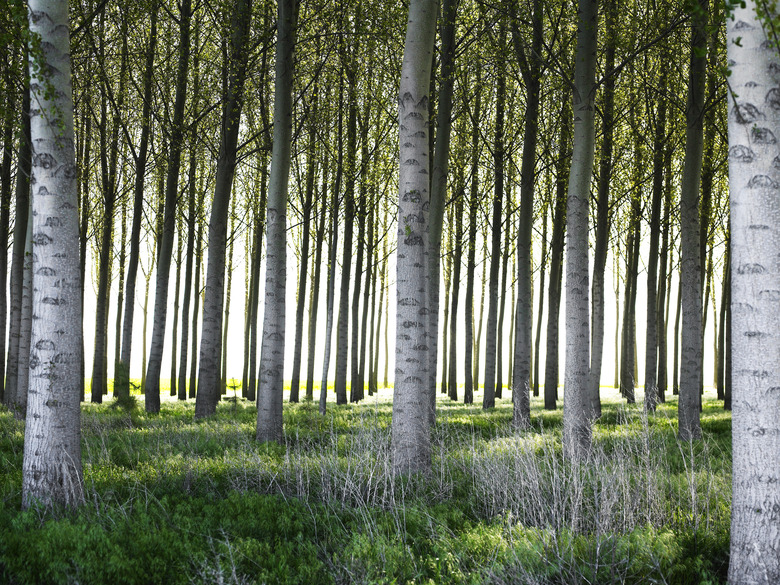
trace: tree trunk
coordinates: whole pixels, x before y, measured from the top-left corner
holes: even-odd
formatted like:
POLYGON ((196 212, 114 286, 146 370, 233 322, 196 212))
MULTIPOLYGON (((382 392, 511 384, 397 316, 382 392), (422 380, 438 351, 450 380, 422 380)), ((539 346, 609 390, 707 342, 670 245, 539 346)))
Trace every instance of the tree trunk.
POLYGON ((190 380, 188 388, 188 398, 197 398, 197 375, 196 377, 198 362, 198 333, 197 326, 202 292, 201 277, 203 230, 203 223, 199 223, 196 239, 195 266, 194 287, 194 303, 192 321, 192 342, 190 351, 191 355, 190 374, 190 380))
MULTIPOLYGON (((190 146, 190 156, 188 176, 188 202, 187 233, 184 290, 182 305, 182 330, 178 374, 178 400, 187 400, 187 362, 189 343, 190 319, 190 304, 192 295, 197 297, 197 293, 193 293, 193 264, 195 232, 197 220, 196 211, 196 182, 198 153, 195 147, 195 129, 193 129, 190 146)), ((196 324, 193 320, 192 325, 193 331, 196 324)))
MULTIPOLYGON (((625 285, 620 366, 620 392, 630 405, 635 403, 635 378, 634 374, 635 366, 635 305, 638 274, 639 246, 641 238, 640 227, 640 219, 641 213, 640 204, 636 197, 632 197, 631 209, 628 227, 628 238, 626 244, 626 264, 625 285)), ((640 168, 641 163, 637 157, 636 167, 640 168)))
MULTIPOLYGON (((484 319, 485 297, 485 293, 487 281, 487 263, 483 258, 482 266, 482 270, 480 282, 480 296, 479 313, 475 324, 476 330, 474 346, 474 350, 473 377, 475 384, 475 390, 479 389, 480 370, 482 362, 479 358, 484 319)), ((487 237, 485 231, 483 231, 483 241, 486 241, 487 237)))
POLYGON ((722 290, 720 312, 719 318, 720 324, 718 329, 717 346, 717 352, 720 359, 717 361, 716 376, 717 399, 725 400, 724 374, 725 368, 726 341, 725 338, 726 329, 727 309, 729 301, 730 279, 730 229, 727 228, 725 245, 723 274, 722 279, 722 290))
POLYGON ((565 393, 563 439, 564 451, 572 458, 580 458, 590 451, 591 435, 590 401, 588 392, 590 327, 589 329, 589 256, 588 233, 590 184, 592 172, 595 138, 594 106, 597 26, 597 0, 580 0, 578 14, 578 36, 576 56, 573 108, 574 118, 574 137, 567 199, 566 324, 565 393))
MULTIPOLYGON (((517 24, 517 15, 513 12, 513 41, 516 55, 520 63, 526 86, 526 103, 522 161, 521 165, 520 208, 517 243, 518 274, 517 299, 515 310, 515 336, 513 356, 513 427, 522 428, 530 427, 530 396, 533 316, 533 297, 532 246, 536 173, 536 149, 539 123, 541 83, 541 59, 543 40, 543 13, 541 0, 534 0, 533 5, 532 43, 527 58, 517 24)), ((541 321, 544 285, 545 241, 543 245, 539 316, 541 321)), ((538 395, 538 340, 534 375, 535 395, 538 395)), ((510 5, 515 11, 515 2, 510 5)), ((546 240, 546 219, 544 236, 546 240)))
MULTIPOLYGON (((92 117, 91 113, 85 113, 86 120, 83 156, 76 161, 79 174, 77 181, 77 189, 79 193, 79 218, 80 223, 79 232, 80 274, 80 282, 86 283, 86 263, 89 219, 91 215, 90 202, 90 180, 89 172, 82 172, 81 168, 90 169, 91 135, 91 123, 92 117)), ((84 339, 83 334, 80 339, 80 377, 81 382, 80 395, 80 401, 85 401, 85 358, 84 339)), ((81 310, 83 315, 85 297, 83 285, 82 287, 80 302, 81 310)))
POLYGON ((472 115, 471 176, 469 207, 469 221, 468 254, 466 271, 467 275, 465 298, 465 352, 464 359, 465 369, 464 392, 464 404, 473 404, 474 380, 473 358, 474 346, 474 275, 476 268, 476 249, 477 227, 480 200, 479 183, 480 127, 482 85, 481 80, 481 70, 477 67, 474 87, 475 95, 472 115))
MULTIPOLYGON (((780 267, 777 262, 777 245, 780 227, 780 211, 777 194, 779 187, 775 137, 780 135, 780 93, 773 73, 779 62, 774 31, 777 15, 772 4, 771 13, 758 20, 754 1, 748 1, 745 8, 735 8, 733 20, 727 20, 728 56, 731 65, 729 125, 729 170, 731 229, 731 282, 734 338, 732 342, 734 387, 732 422, 733 453, 730 557, 728 577, 731 585, 780 583, 780 526, 778 482, 780 478, 780 354, 778 347, 780 320, 777 305, 780 288, 780 267), (765 32, 765 18, 771 19, 772 28, 765 32)), ((692 390, 681 386, 681 395, 692 390)))
POLYGON ((667 265, 671 265, 671 248, 669 244, 671 205, 671 176, 670 167, 672 148, 667 146, 664 152, 666 175, 664 193, 664 214, 662 238, 660 257, 661 262, 660 266, 658 284, 657 315, 658 349, 657 378, 657 400, 665 403, 665 394, 667 390, 668 382, 667 364, 668 360, 667 342, 668 336, 668 319, 671 296, 671 275, 667 275, 667 265))
POLYGON ((33 287, 35 291, 29 374, 31 389, 26 422, 22 481, 22 504, 24 508, 36 505, 50 506, 59 505, 74 506, 84 502, 80 444, 80 414, 79 395, 83 382, 79 379, 82 324, 79 264, 79 226, 74 143, 73 111, 67 2, 53 2, 30 0, 30 30, 33 35, 40 35, 43 63, 31 73, 32 101, 39 106, 31 112, 33 208, 33 287), (55 90, 49 97, 47 87, 55 90))
MULTIPOLYGON (((483 401, 483 409, 493 408, 495 404, 495 391, 497 351, 497 327, 499 296, 499 275, 501 264, 501 240, 503 220, 504 192, 504 129, 506 86, 506 76, 503 60, 499 60, 496 83, 496 107, 493 152, 494 174, 495 174, 493 208, 491 227, 492 242, 490 258, 490 269, 488 289, 488 310, 486 331, 485 364, 485 375, 483 401)), ((498 42, 501 47, 505 41, 505 26, 503 20, 499 25, 498 42)))
POLYGON ((349 285, 351 277, 353 250, 353 236, 355 213, 355 199, 354 195, 355 177, 355 165, 357 142, 357 126, 356 81, 353 74, 353 79, 348 79, 349 83, 347 94, 347 129, 345 171, 346 177, 344 199, 345 208, 344 225, 344 241, 342 253, 342 263, 337 330, 336 365, 335 391, 338 405, 347 404, 347 373, 349 353, 349 285))
POLYGON ((235 225, 235 211, 236 199, 233 199, 231 203, 230 227, 228 251, 228 259, 226 275, 227 281, 226 286, 224 310, 224 317, 221 347, 222 345, 220 388, 220 394, 225 395, 227 391, 227 364, 228 334, 232 281, 234 245, 236 236, 235 225))
MULTIPOLYGON (((182 253, 182 240, 179 236, 177 244, 176 271, 174 293, 174 310, 171 343, 171 354, 170 396, 173 397, 177 396, 177 366, 178 330, 178 320, 180 304, 181 275, 182 253)), ((179 215, 179 221, 178 232, 181 237, 183 227, 179 215)))
POLYGON ((380 261, 378 244, 379 224, 379 210, 372 208, 373 220, 373 232, 371 238, 373 252, 372 257, 370 283, 371 281, 370 301, 367 293, 365 301, 370 307, 370 318, 368 346, 368 393, 370 397, 378 392, 377 375, 376 345, 378 341, 377 334, 377 281, 379 273, 378 266, 380 261))
POLYGON ((135 161, 135 173, 133 215, 130 238, 130 251, 125 288, 125 296, 126 302, 122 330, 122 344, 119 361, 115 366, 115 382, 114 393, 118 400, 128 400, 130 391, 129 384, 129 369, 131 356, 133 323, 135 307, 135 293, 140 251, 140 238, 141 224, 144 211, 144 187, 146 176, 146 165, 150 143, 152 98, 154 63, 157 39, 157 23, 159 2, 153 1, 151 7, 150 30, 143 77, 143 104, 138 152, 135 161))
POLYGON ((328 160, 326 157, 322 175, 322 189, 317 198, 322 201, 316 235, 315 253, 313 263, 313 277, 310 298, 308 333, 307 376, 306 389, 306 400, 313 400, 314 388, 314 376, 316 349, 316 337, 318 326, 318 317, 319 301, 322 272, 322 251, 324 244, 327 214, 327 182, 329 178, 328 160))
POLYGON ((450 337, 448 368, 448 394, 451 400, 457 401, 458 397, 457 378, 457 370, 458 366, 457 351, 459 342, 458 335, 458 318, 462 256, 463 252, 463 211, 465 195, 464 188, 464 179, 459 169, 458 187, 456 192, 454 225, 450 228, 455 230, 454 238, 452 286, 451 300, 450 337))
POLYGON ((383 376, 383 387, 386 388, 388 384, 387 376, 388 372, 388 358, 387 327, 384 328, 384 344, 380 344, 380 337, 382 330, 382 313, 384 308, 385 314, 385 321, 387 321, 387 307, 388 303, 385 302, 387 287, 386 277, 387 271, 387 238, 385 228, 387 221, 386 214, 383 212, 383 220, 382 257, 379 279, 380 296, 377 308, 377 321, 375 347, 375 376, 378 390, 379 350, 380 346, 384 346, 385 352, 385 359, 383 376))
POLYGON ((175 236, 175 224, 181 156, 184 140, 184 121, 190 53, 190 24, 192 15, 191 0, 182 0, 180 7, 179 30, 179 48, 175 97, 167 163, 167 171, 164 208, 163 230, 160 238, 155 293, 153 328, 145 391, 145 407, 147 412, 156 413, 160 411, 160 378, 167 314, 170 267, 175 236))
POLYGON ((703 382, 702 377, 703 341, 702 336, 702 280, 700 256, 700 242, 699 193, 703 145, 702 124, 706 59, 705 50, 708 0, 699 0, 698 6, 701 12, 695 15, 691 40, 691 62, 689 76, 685 157, 681 182, 680 209, 682 306, 683 316, 680 382, 680 396, 678 404, 678 431, 680 439, 687 441, 701 437, 699 413, 700 409, 700 394, 703 382))
MULTIPOLYGON (((445 264, 443 269, 444 289, 444 305, 442 350, 442 381, 440 393, 447 395, 448 391, 447 385, 448 357, 447 351, 449 339, 448 340, 450 317, 450 297, 452 285, 453 257, 453 234, 451 225, 448 234, 448 244, 445 252, 446 256, 445 264)), ((452 221, 452 213, 450 213, 450 225, 452 221)), ((456 316, 453 315, 453 321, 456 316)))
MULTIPOLYGON (((5 110, 5 115, 3 123, 2 142, 3 155, 0 165, 0 232, 3 238, 0 248, 0 404, 5 404, 5 366, 8 298, 6 285, 8 274, 8 254, 7 237, 9 233, 12 186, 12 167, 14 132, 14 120, 13 115, 16 111, 15 92, 8 90, 4 104, 5 110)), ((11 87, 10 71, 7 67, 4 79, 7 88, 11 87)))
POLYGON ((282 409, 285 335, 286 251, 287 206, 289 174, 291 157, 294 57, 294 49, 296 41, 296 0, 280 0, 278 6, 276 57, 276 73, 274 105, 273 145, 266 222, 267 222, 265 303, 258 390, 256 437, 259 442, 270 441, 281 442, 283 437, 282 409))
POLYGON ((556 163, 556 190, 551 249, 551 258, 548 306, 547 338, 545 367, 544 406, 545 410, 555 410, 556 406, 559 378, 559 320, 562 285, 563 258, 567 220, 567 201, 566 194, 569 173, 568 156, 570 145, 569 138, 570 134, 569 111, 565 100, 562 100, 561 126, 558 159, 556 163))
POLYGON ((427 356, 430 340, 427 334, 429 322, 426 311, 430 309, 428 255, 428 227, 424 203, 428 200, 430 168, 428 108, 432 56, 434 47, 438 6, 438 0, 413 0, 410 4, 398 101, 400 154, 397 262, 396 359, 393 400, 391 453, 394 474, 405 474, 429 471, 431 464, 430 424, 433 415, 430 403, 430 361, 427 356))
POLYGON ((255 286, 254 295, 250 309, 251 313, 250 320, 250 338, 248 386, 246 398, 251 402, 256 402, 257 366, 258 326, 259 310, 258 312, 261 265, 263 237, 264 233, 268 190, 267 156, 263 154, 260 160, 260 196, 258 216, 255 221, 255 232, 256 252, 255 265, 253 269, 253 276, 255 280, 255 286))
MULTIPOLYGON (((458 4, 457 0, 444 0, 441 6, 442 16, 440 32, 441 42, 441 75, 438 92, 435 142, 433 150, 433 165, 431 179, 430 205, 428 218, 429 240, 429 321, 430 397, 430 413, 435 417, 436 378, 438 367, 439 314, 441 243, 445 202, 447 198, 447 181, 449 173, 449 158, 452 123, 452 107, 454 83, 455 39, 455 25, 458 4)), ((443 380, 447 379, 446 373, 443 369, 443 380)), ((445 342, 443 351, 447 350, 445 342)))
POLYGON ((615 54, 617 46, 617 0, 608 0, 605 7, 606 48, 604 70, 608 73, 603 82, 603 110, 602 123, 603 133, 599 161, 599 171, 597 188, 594 261, 592 289, 592 319, 589 394, 590 398, 590 414, 595 418, 601 417, 600 387, 604 346, 605 280, 605 275, 611 223, 610 204, 610 191, 612 175, 615 122, 615 89, 617 78, 615 67, 615 54))
POLYGON ((150 259, 150 263, 148 271, 144 273, 145 281, 142 327, 142 365, 140 389, 142 394, 145 394, 146 377, 147 367, 147 337, 149 294, 151 275, 154 268, 154 255, 150 259))
MULTIPOLYGON (((371 207, 369 211, 366 236, 367 243, 365 277, 365 282, 363 298, 362 316, 360 328, 361 333, 360 340, 360 348, 358 364, 358 400, 363 400, 365 392, 365 373, 368 327, 368 314, 370 307, 370 299, 375 262, 373 255, 375 233, 374 228, 374 217, 375 213, 373 203, 370 203, 371 207)), ((364 154, 368 157, 368 148, 364 154)))
MULTIPOLYGON (((507 243, 502 254, 502 263, 499 293, 499 311, 497 321, 497 341, 496 366, 494 398, 500 400, 503 396, 503 350, 504 316, 506 304, 505 299, 508 268, 508 260, 509 248, 508 241, 511 236, 508 231, 507 236, 507 243)), ((509 340, 511 343, 511 330, 510 328, 509 340)), ((514 306, 513 302, 510 306, 514 306)))
POLYGON ((319 411, 323 416, 326 411, 328 377, 331 355, 333 323, 334 319, 335 291, 335 282, 337 258, 339 202, 343 169, 343 75, 339 74, 339 92, 337 134, 337 165, 331 207, 331 226, 329 236, 329 254, 327 284, 325 347, 324 353, 319 403, 319 411))
POLYGON ((313 100, 310 111, 307 159, 307 171, 302 210, 302 227, 303 231, 300 258, 300 264, 298 284, 298 294, 296 310, 295 335, 293 350, 293 358, 292 375, 289 402, 299 402, 300 376, 302 361, 303 325, 308 275, 311 226, 311 220, 314 192, 314 185, 316 170, 316 160, 315 151, 316 145, 318 86, 315 81, 313 100))
MULTIPOLYGON (((350 389, 349 398, 350 402, 358 402, 362 396, 362 390, 360 376, 359 356, 360 322, 360 302, 364 268, 364 261, 366 234, 366 204, 365 183, 362 179, 357 202, 357 217, 358 221, 357 250, 355 257, 355 272, 350 311, 351 324, 349 345, 351 349, 350 354, 350 389)), ((367 138, 367 124, 365 124, 366 131, 361 133, 361 141, 365 149, 365 157, 361 164, 361 177, 364 177, 366 161, 368 154, 365 145, 367 138)))
POLYGON ((21 340, 22 301, 25 257, 25 243, 27 239, 28 221, 31 202, 30 197, 31 156, 30 127, 30 94, 29 83, 26 79, 23 93, 20 143, 17 158, 17 173, 15 199, 15 219, 11 263, 10 286, 10 315, 9 338, 4 398, 6 406, 13 407, 17 403, 18 387, 20 376, 27 376, 25 369, 20 373, 19 348, 21 340))
POLYGON ((196 399, 195 417, 199 418, 214 415, 219 397, 221 377, 220 370, 224 302, 226 243, 231 193, 235 170, 243 97, 244 84, 249 55, 247 50, 251 13, 251 0, 235 0, 231 21, 230 56, 228 63, 228 81, 223 103, 222 128, 216 174, 212 211, 209 223, 208 248, 208 261, 203 309, 203 318, 198 375, 198 389, 196 399))
POLYGON ((27 224, 24 253, 24 261, 22 285, 22 295, 19 350, 19 376, 16 387, 16 395, 12 407, 17 418, 21 418, 26 415, 30 385, 30 376, 28 370, 31 357, 31 342, 33 314, 33 300, 32 296, 33 276, 33 269, 32 256, 34 247, 33 218, 34 207, 31 206, 27 219, 27 224))
POLYGON ((674 346, 673 350, 674 354, 673 359, 673 395, 679 395, 679 390, 680 386, 679 382, 680 370, 679 364, 680 354, 680 325, 682 310, 682 279, 680 279, 678 285, 674 332, 674 346))
MULTIPOLYGON (((113 362, 115 366, 120 361, 122 316, 124 307, 124 294, 125 268, 127 257, 126 241, 127 239, 127 198, 123 197, 121 203, 121 222, 119 248, 119 270, 117 290, 116 318, 115 322, 114 341, 114 358, 113 362)), ((114 375, 114 386, 115 388, 116 369, 114 375)))
MULTIPOLYGON (((107 373, 104 366, 107 349, 107 320, 110 290, 111 262, 115 204, 117 196, 117 163, 119 128, 119 110, 122 106, 124 90, 124 80, 127 63, 127 44, 125 40, 122 49, 122 60, 117 108, 112 120, 111 139, 108 143, 108 93, 110 89, 106 86, 101 101, 101 112, 99 128, 100 144, 101 183, 103 199, 103 213, 101 225, 101 239, 99 253, 98 288, 95 309, 95 332, 91 392, 91 402, 100 404, 107 385, 107 373)), ((101 39, 100 54, 104 56, 103 43, 101 39)), ((110 82, 107 78, 104 83, 108 86, 110 82)))
POLYGON ((541 336, 544 308, 544 298, 546 277, 547 255, 548 223, 548 209, 549 205, 545 204, 542 214, 543 218, 542 242, 540 268, 539 299, 539 303, 537 317, 537 324, 533 356, 533 396, 539 397, 539 366, 540 356, 541 336))

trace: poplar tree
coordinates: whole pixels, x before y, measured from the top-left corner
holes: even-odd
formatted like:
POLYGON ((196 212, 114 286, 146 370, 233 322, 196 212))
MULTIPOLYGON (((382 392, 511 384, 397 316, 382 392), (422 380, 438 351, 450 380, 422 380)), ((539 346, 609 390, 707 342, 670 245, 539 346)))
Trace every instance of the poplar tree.
POLYGON ((84 501, 80 438, 80 395, 82 384, 82 356, 80 352, 82 331, 81 288, 79 257, 79 231, 68 13, 68 2, 53 0, 29 0, 29 22, 33 43, 30 61, 31 89, 31 117, 32 169, 33 312, 29 368, 23 375, 29 375, 30 385, 25 434, 22 479, 22 504, 24 508, 36 505, 77 505, 84 501))

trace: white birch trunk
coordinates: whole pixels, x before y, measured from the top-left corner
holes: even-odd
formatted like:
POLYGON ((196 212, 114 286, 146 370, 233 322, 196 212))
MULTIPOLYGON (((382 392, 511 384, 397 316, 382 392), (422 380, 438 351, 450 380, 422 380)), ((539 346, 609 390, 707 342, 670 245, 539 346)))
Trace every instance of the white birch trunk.
POLYGON ((29 28, 42 39, 40 61, 31 56, 31 130, 33 154, 32 182, 33 217, 33 319, 29 368, 29 395, 25 436, 23 468, 23 507, 38 503, 45 505, 78 505, 83 499, 80 441, 80 416, 82 312, 79 255, 79 233, 68 19, 68 2, 53 0, 29 0, 29 28))
POLYGON ((563 435, 564 449, 570 457, 579 457, 589 451, 591 442, 590 404, 588 386, 590 366, 589 353, 590 332, 589 323, 589 260, 588 229, 590 188, 595 146, 594 96, 596 91, 595 78, 597 39, 597 0, 580 0, 578 11, 578 35, 573 106, 574 122, 573 150, 567 200, 566 293, 566 335, 564 423, 563 435))
POLYGON ((281 442, 283 438, 282 404, 285 342, 286 248, 286 215, 291 152, 292 124, 292 86, 294 70, 294 53, 296 30, 295 0, 280 0, 278 6, 275 95, 274 100, 274 134, 267 209, 266 272, 264 316, 257 402, 256 440, 281 442))
POLYGON ((413 473, 428 470, 431 462, 429 422, 432 416, 430 412, 429 341, 426 334, 428 326, 428 241, 427 210, 430 162, 428 96, 438 8, 438 0, 413 0, 410 4, 399 94, 399 134, 400 150, 397 285, 396 363, 392 423, 392 448, 393 468, 395 473, 413 473))
POLYGON ((729 174, 731 207, 732 351, 733 368, 732 427, 733 454, 731 544, 729 584, 767 584, 780 582, 780 424, 780 307, 780 267, 777 250, 780 239, 780 157, 777 150, 777 139, 780 135, 780 89, 775 72, 780 64, 778 49, 768 44, 768 37, 756 16, 755 2, 747 1, 747 9, 736 9, 734 20, 727 20, 731 94, 729 113, 729 174))

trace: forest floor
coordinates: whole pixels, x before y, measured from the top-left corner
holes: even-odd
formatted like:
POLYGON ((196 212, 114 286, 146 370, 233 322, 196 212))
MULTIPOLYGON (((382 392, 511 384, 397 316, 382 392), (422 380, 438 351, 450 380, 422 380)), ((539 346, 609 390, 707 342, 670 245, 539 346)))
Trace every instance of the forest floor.
POLYGON ((702 414, 703 439, 689 444, 676 441, 676 400, 671 400, 647 417, 639 404, 626 406, 612 388, 602 388, 604 412, 593 428, 593 454, 585 463, 564 460, 561 450, 562 410, 545 411, 539 398, 532 399, 532 430, 518 432, 511 430, 511 398, 499 399, 496 409, 482 411, 480 392, 468 407, 440 396, 433 436, 433 466, 429 476, 393 477, 390 456, 391 390, 385 390, 357 405, 328 405, 327 416, 319 416, 316 403, 284 404, 285 445, 258 444, 255 440, 256 408, 241 398, 221 401, 215 418, 193 421, 194 402, 164 401, 160 415, 146 415, 141 397, 133 410, 85 403, 82 412, 82 446, 86 504, 77 511, 20 511, 23 423, 0 409, 0 582, 21 584, 356 583, 527 583, 531 584, 626 583, 725 583, 728 558, 731 480, 731 417, 708 391, 702 414))

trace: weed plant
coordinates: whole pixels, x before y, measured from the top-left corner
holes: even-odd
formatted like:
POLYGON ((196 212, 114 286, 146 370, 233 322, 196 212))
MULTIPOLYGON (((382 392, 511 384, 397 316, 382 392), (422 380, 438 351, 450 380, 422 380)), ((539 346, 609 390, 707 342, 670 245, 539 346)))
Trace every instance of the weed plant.
POLYGON ((703 440, 688 444, 676 441, 676 402, 666 403, 648 417, 639 406, 626 406, 605 388, 604 415, 594 425, 593 451, 585 462, 566 460, 561 453, 562 411, 543 411, 541 402, 532 402, 533 429, 520 432, 511 429, 511 399, 505 398, 489 411, 439 398, 431 474, 396 478, 390 469, 391 405, 387 392, 360 405, 330 406, 323 418, 314 403, 285 404, 284 445, 259 444, 254 440, 256 408, 240 398, 221 402, 213 419, 193 421, 193 402, 164 401, 159 415, 146 415, 140 398, 125 405, 83 405, 82 426, 86 505, 78 510, 20 510, 23 424, 0 410, 0 583, 248 584, 253 583, 462 583, 466 584, 725 583, 728 547, 731 458, 730 417, 715 400, 705 398, 702 416, 703 440))

